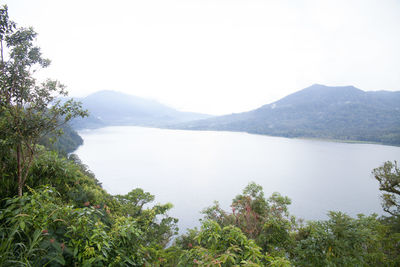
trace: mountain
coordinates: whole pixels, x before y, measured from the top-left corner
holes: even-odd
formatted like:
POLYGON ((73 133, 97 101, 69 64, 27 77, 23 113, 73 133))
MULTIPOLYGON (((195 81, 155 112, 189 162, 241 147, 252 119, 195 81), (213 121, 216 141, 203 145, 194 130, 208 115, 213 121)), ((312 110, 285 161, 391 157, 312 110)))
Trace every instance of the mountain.
POLYGON ((88 118, 74 120, 72 124, 74 128, 94 128, 113 125, 132 125, 151 126, 162 127, 167 125, 201 119, 210 118, 210 115, 179 111, 153 100, 138 97, 114 91, 99 91, 88 96, 77 100, 82 102, 84 108, 89 110, 90 114, 88 118))
POLYGON ((210 130, 243 131, 251 133, 271 135, 276 136, 333 139, 351 141, 377 142, 387 144, 400 145, 400 92, 377 91, 373 92, 366 92, 351 86, 332 87, 315 84, 309 87, 285 97, 277 101, 248 112, 215 117, 208 119, 176 125, 176 128, 195 130, 210 130))

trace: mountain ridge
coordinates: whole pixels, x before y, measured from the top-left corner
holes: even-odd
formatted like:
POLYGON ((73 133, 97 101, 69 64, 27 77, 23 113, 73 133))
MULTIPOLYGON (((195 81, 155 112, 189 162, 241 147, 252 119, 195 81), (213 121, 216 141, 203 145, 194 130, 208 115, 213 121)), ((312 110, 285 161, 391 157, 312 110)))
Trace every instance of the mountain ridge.
POLYGON ((375 142, 394 145, 400 145, 400 92, 378 91, 365 92, 353 86, 337 86, 335 87, 315 84, 271 103, 250 111, 220 116, 202 120, 175 125, 174 128, 192 130, 210 130, 241 131, 251 133, 286 137, 331 139, 347 141, 375 142))
POLYGON ((158 101, 135 96, 116 91, 108 90, 103 90, 91 94, 83 98, 77 99, 78 101, 82 102, 83 108, 88 109, 90 113, 88 118, 74 120, 72 124, 75 129, 90 128, 95 128, 108 126, 127 125, 147 126, 162 127, 171 124, 200 119, 208 118, 212 115, 190 112, 182 112, 163 104, 159 103, 158 101))
POLYGON ((400 145, 400 91, 364 91, 353 86, 329 86, 318 84, 314 84, 308 87, 286 96, 276 101, 249 111, 219 116, 179 111, 156 101, 109 90, 96 92, 82 99, 83 107, 89 109, 92 115, 87 118, 73 121, 72 125, 75 129, 130 125, 189 130, 211 130, 238 131, 251 133, 294 138, 306 138, 329 139, 349 141, 373 142, 394 145, 400 145))

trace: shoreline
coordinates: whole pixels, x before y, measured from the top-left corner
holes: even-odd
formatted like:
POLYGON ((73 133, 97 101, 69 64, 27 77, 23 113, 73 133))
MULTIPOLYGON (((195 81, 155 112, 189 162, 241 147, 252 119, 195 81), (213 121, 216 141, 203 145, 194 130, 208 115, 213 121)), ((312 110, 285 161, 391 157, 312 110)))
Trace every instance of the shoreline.
MULTIPOLYGON (((166 127, 159 126, 143 125, 108 125, 106 126, 98 127, 94 128, 90 128, 74 129, 79 135, 80 130, 81 131, 95 130, 108 127, 121 127, 128 126, 148 128, 155 128, 165 130, 170 130, 193 131, 197 131, 220 132, 226 132, 245 133, 255 135, 284 138, 291 139, 305 140, 314 141, 331 142, 335 143, 354 144, 367 144, 380 145, 387 146, 400 147, 400 145, 383 143, 381 142, 354 140, 334 139, 318 137, 291 137, 276 135, 272 135, 260 133, 256 133, 245 131, 226 130, 204 129, 187 129, 164 126, 166 127)), ((82 144, 77 147, 75 151, 79 148, 82 144)))

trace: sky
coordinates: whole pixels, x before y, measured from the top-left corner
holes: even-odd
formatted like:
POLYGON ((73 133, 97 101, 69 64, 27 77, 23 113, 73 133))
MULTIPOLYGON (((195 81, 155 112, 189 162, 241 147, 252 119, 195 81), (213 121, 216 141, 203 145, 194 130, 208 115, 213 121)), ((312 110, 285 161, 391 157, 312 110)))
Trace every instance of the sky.
POLYGON ((71 96, 81 97, 100 90, 113 90, 153 99, 183 111, 203 112, 216 115, 247 111, 275 101, 287 95, 316 83, 332 86, 352 85, 366 91, 385 90, 400 91, 400 0, 394 0, 309 0, 125 0, 104 1, 100 0, 14 0, 0 1, 1 4, 8 4, 10 18, 20 26, 32 26, 39 33, 37 42, 46 58, 52 59, 52 65, 39 73, 41 78, 47 77, 58 80, 67 86, 71 96))

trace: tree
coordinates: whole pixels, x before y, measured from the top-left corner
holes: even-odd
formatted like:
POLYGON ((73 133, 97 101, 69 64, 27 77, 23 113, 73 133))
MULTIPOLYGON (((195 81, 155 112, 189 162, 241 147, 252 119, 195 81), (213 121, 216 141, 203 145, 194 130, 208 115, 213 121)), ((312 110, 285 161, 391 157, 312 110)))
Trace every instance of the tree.
POLYGON ((382 197, 382 206, 385 211, 394 216, 400 217, 400 170, 397 164, 397 161, 392 162, 387 160, 381 167, 375 168, 372 172, 375 178, 379 183, 379 190, 383 191, 382 197))
POLYGON ((285 255, 292 241, 290 233, 296 224, 295 218, 288 213, 288 207, 291 203, 290 199, 275 192, 267 199, 265 198, 262 186, 252 182, 245 187, 242 194, 235 197, 232 202, 232 212, 224 211, 216 201, 215 205, 204 210, 205 219, 216 221, 222 227, 233 225, 239 228, 247 238, 255 240, 256 244, 261 247, 263 251, 268 253, 275 257, 277 256, 282 257, 285 255))
POLYGON ((41 138, 49 134, 59 135, 63 132, 58 128, 76 116, 87 117, 87 112, 82 109, 80 103, 70 100, 63 102, 57 100, 59 96, 68 96, 64 85, 57 81, 48 79, 44 82, 38 82, 34 75, 37 71, 50 66, 50 60, 43 58, 39 47, 34 44, 37 34, 32 28, 17 28, 16 24, 9 19, 7 6, 3 6, 0 10, 0 131, 0 143, 2 150, 12 151, 16 161, 16 174, 18 186, 18 195, 22 196, 23 187, 28 177, 32 163, 37 154, 37 145, 41 138))
POLYGON ((119 207, 120 215, 130 218, 134 218, 139 228, 143 229, 142 237, 148 241, 148 245, 153 244, 161 245, 161 247, 165 247, 170 241, 173 235, 177 234, 178 229, 176 224, 178 220, 167 215, 168 211, 174 206, 170 203, 164 204, 157 204, 152 207, 149 207, 149 203, 153 202, 155 198, 154 196, 140 188, 132 189, 127 195, 118 195, 114 198, 122 205, 119 207))
POLYGON ((201 230, 197 233, 195 242, 191 243, 192 247, 188 250, 183 251, 178 266, 266 266, 266 258, 261 251, 261 248, 252 240, 247 238, 240 229, 232 225, 222 227, 216 222, 212 220, 206 220, 202 222, 201 230))
POLYGON ((366 216, 359 214, 355 219, 343 213, 330 211, 328 215, 330 219, 323 221, 310 221, 296 233, 296 242, 292 256, 295 266, 398 266, 399 262, 398 253, 398 247, 399 237, 391 234, 388 227, 382 224, 377 218, 376 214, 366 216))

